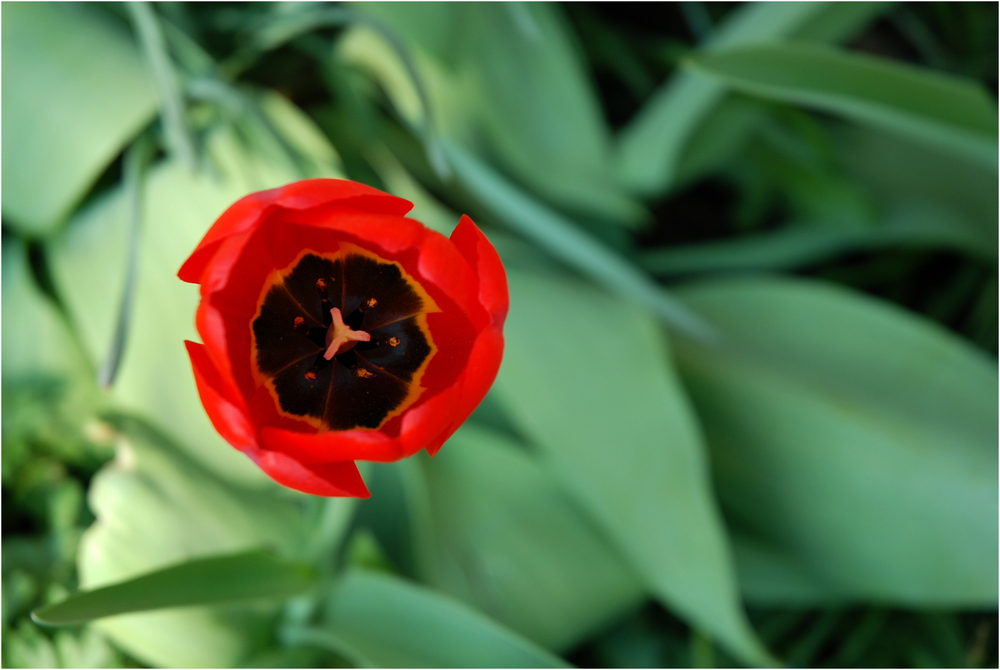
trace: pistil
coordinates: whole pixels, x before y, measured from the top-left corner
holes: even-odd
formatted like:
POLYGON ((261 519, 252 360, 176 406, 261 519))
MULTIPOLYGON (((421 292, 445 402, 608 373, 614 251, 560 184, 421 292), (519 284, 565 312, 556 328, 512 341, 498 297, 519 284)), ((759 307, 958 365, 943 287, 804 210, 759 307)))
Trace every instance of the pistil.
POLYGON ((339 308, 332 308, 331 313, 333 320, 327 332, 325 340, 327 347, 324 356, 325 360, 330 360, 339 353, 347 351, 355 346, 357 342, 368 342, 371 338, 369 333, 362 331, 355 331, 345 324, 339 308))

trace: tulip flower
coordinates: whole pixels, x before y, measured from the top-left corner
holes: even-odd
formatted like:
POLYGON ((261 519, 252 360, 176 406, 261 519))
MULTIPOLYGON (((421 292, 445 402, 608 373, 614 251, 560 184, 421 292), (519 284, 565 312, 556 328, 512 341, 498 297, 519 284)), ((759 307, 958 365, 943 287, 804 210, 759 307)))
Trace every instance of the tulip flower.
POLYGON ((369 496, 354 461, 395 461, 425 449, 433 456, 483 399, 498 372, 503 350, 502 329, 508 307, 506 275, 497 252, 471 219, 464 215, 449 239, 405 216, 412 203, 363 185, 345 180, 313 179, 243 197, 220 216, 178 272, 181 280, 201 285, 196 325, 204 344, 186 341, 200 398, 217 432, 281 485, 318 496, 369 496))

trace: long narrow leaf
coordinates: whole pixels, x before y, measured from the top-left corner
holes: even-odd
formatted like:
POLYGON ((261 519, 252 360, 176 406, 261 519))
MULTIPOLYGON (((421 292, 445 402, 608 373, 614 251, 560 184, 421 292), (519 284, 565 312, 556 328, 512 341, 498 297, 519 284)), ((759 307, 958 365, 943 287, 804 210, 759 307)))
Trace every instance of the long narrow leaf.
POLYGON ((153 148, 148 136, 143 135, 126 151, 124 173, 125 189, 128 201, 129 230, 129 244, 125 280, 112 342, 98 373, 98 384, 105 389, 110 388, 115 378, 123 354, 130 321, 138 267, 142 212, 142 191, 146 166, 152 155, 153 148))
POLYGON ((70 625, 119 614, 168 608, 210 604, 253 598, 284 598, 306 591, 313 584, 312 571, 308 566, 285 562, 266 551, 256 551, 192 560, 111 585, 88 591, 77 592, 61 602, 39 608, 31 614, 36 623, 51 625, 70 625))
POLYGON ((195 169, 196 162, 194 145, 184 119, 184 105, 173 67, 166 46, 161 27, 152 7, 146 2, 131 2, 128 6, 161 98, 163 121, 169 144, 180 160, 190 169, 195 169))
POLYGON ((896 132, 974 157, 993 167, 997 165, 997 108, 984 88, 972 81, 872 56, 804 43, 800 44, 760 44, 698 54, 687 61, 692 69, 716 77, 737 90, 843 115, 853 120, 896 132))
MULTIPOLYGON (((658 91, 623 131, 620 138, 617 171, 622 182, 637 192, 657 193, 667 188, 673 181, 683 151, 695 130, 726 94, 725 86, 695 72, 680 72, 658 91)), ((823 11, 826 3, 783 2, 779 3, 751 3, 737 11, 715 32, 706 49, 724 48, 741 44, 786 38, 823 11)))

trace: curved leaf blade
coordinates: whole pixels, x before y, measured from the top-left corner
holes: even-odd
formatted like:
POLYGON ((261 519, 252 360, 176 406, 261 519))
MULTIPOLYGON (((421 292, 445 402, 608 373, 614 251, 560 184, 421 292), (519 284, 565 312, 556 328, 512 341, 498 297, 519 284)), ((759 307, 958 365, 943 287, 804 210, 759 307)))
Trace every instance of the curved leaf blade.
POLYGON ((725 345, 710 349, 678 342, 678 365, 705 426, 718 494, 729 516, 791 558, 824 589, 848 600, 872 599, 914 606, 995 606, 997 590, 998 516, 998 379, 996 361, 934 325, 888 305, 815 281, 742 278, 695 284, 681 291, 689 303, 715 318, 726 331, 725 345))
POLYGON ((567 667, 561 659, 467 606, 430 590, 389 575, 355 571, 347 574, 337 585, 327 607, 328 631, 363 660, 382 667, 567 667))
POLYGON ((60 602, 42 607, 31 613, 37 623, 49 625, 71 625, 120 614, 176 607, 214 604, 256 598, 286 598, 303 592, 314 584, 313 571, 308 565, 285 562, 268 551, 253 551, 191 560, 121 582, 91 590, 79 591, 60 602))
POLYGON ((2 151, 4 186, 3 215, 25 232, 44 235, 52 232, 129 139, 153 118, 159 101, 132 40, 101 7, 69 4, 8 5, 3 7, 3 114, 6 131, 2 151))
POLYGON ((711 492, 700 428, 675 374, 656 321, 622 300, 581 284, 511 270, 508 275, 512 305, 505 329, 507 351, 494 389, 521 429, 539 446, 566 487, 632 563, 656 597, 695 626, 713 636, 747 663, 769 664, 770 658, 757 640, 742 611, 727 538, 711 492))
POLYGON ((985 90, 972 81, 877 57, 811 44, 786 44, 751 45, 698 54, 688 59, 689 66, 696 71, 716 77, 737 90, 830 112, 972 156, 995 168, 997 164, 997 108, 985 90))

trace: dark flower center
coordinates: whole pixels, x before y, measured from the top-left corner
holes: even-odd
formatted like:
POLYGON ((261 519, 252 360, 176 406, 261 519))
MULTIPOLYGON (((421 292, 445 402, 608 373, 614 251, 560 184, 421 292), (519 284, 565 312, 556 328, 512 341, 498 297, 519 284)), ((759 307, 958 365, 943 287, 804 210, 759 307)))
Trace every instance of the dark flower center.
POLYGON ((315 425, 321 431, 379 427, 411 405, 421 395, 420 378, 435 349, 424 315, 437 309, 432 300, 398 263, 384 260, 358 248, 326 255, 307 251, 287 269, 274 273, 263 289, 252 325, 252 357, 258 382, 265 384, 275 397, 282 412, 315 425))

